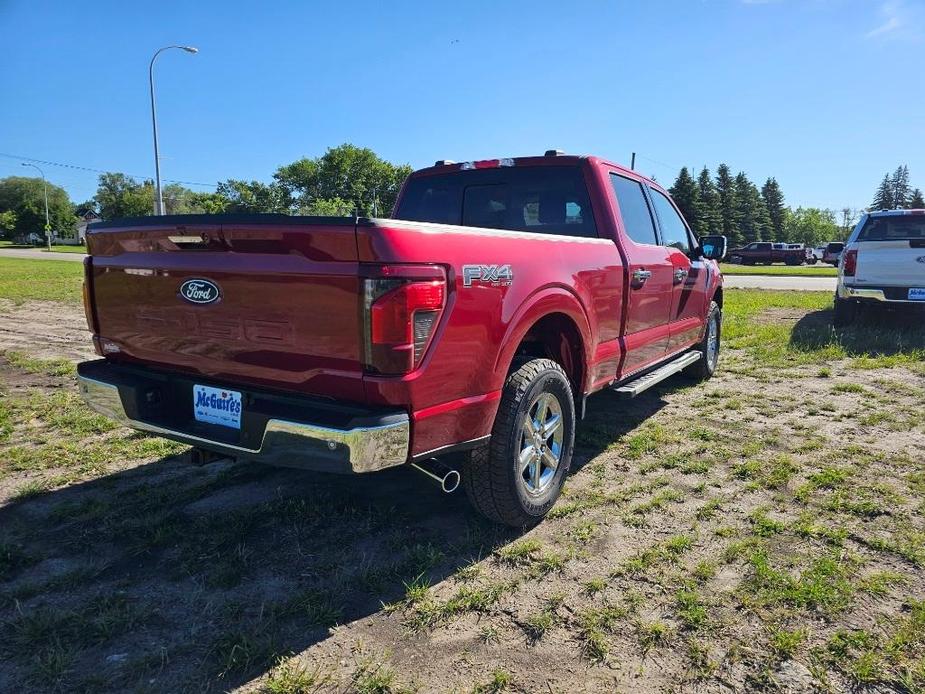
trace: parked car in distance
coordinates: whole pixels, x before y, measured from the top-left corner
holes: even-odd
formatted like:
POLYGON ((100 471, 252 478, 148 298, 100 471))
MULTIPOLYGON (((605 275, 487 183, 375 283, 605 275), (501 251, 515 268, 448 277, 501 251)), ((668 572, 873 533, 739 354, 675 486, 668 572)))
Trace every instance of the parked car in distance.
POLYGON ((812 263, 812 251, 801 244, 797 245, 781 243, 763 242, 753 242, 745 246, 729 251, 730 262, 748 265, 783 263, 793 266, 805 263, 812 263))
MULTIPOLYGON (((806 264, 813 265, 818 261, 812 249, 801 243, 795 244, 784 244, 787 250, 803 252, 806 264)), ((775 244, 776 247, 779 244, 775 244)))
POLYGON ((829 242, 826 246, 822 259, 823 262, 838 266, 841 255, 846 244, 842 242, 829 242))
POLYGON ((925 209, 870 212, 863 215, 845 245, 839 269, 834 307, 834 321, 836 325, 846 325, 854 320, 862 306, 874 309, 890 308, 925 312, 925 209))
POLYGON ((551 150, 545 156, 457 163, 442 161, 412 174, 402 186, 392 219, 271 215, 192 215, 137 218, 94 224, 89 231, 84 293, 88 321, 100 359, 78 365, 80 392, 90 406, 124 424, 228 457, 323 471, 365 473, 409 463, 438 478, 446 491, 461 481, 474 507, 492 520, 520 527, 540 521, 556 501, 571 461, 575 429, 590 394, 609 388, 628 398, 681 371, 705 380, 717 369, 724 287, 717 262, 725 254, 725 236, 696 237, 663 187, 633 171, 595 157, 566 156, 551 150))
POLYGON ((823 244, 812 249, 813 255, 817 261, 822 261, 824 257, 825 249, 826 251, 827 244, 823 244))

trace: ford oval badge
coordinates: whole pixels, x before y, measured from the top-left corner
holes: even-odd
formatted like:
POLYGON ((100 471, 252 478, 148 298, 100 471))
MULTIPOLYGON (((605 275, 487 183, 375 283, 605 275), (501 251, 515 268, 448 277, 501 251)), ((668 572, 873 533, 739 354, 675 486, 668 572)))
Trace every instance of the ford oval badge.
POLYGON ((185 300, 191 303, 198 304, 207 304, 215 302, 222 296, 218 285, 209 280, 199 278, 184 280, 179 289, 179 295, 185 300))

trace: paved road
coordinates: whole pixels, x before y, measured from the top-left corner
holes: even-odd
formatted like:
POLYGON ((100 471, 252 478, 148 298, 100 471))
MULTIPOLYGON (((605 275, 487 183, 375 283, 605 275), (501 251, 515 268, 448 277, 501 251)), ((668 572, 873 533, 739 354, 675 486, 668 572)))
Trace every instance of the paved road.
POLYGON ((83 262, 84 254, 61 252, 50 252, 38 250, 26 249, 0 249, 0 257, 6 257, 51 260, 62 260, 76 262, 83 262))
POLYGON ((725 275, 724 280, 724 286, 731 288, 745 288, 791 290, 806 291, 825 291, 834 293, 836 286, 836 278, 832 277, 771 276, 767 275, 725 275))

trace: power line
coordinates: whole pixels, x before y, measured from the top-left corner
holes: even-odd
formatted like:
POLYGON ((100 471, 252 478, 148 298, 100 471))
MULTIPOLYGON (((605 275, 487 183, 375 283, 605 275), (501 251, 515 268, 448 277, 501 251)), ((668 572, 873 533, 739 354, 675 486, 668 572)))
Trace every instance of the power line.
MULTIPOLYGON (((42 164, 75 170, 91 172, 99 174, 112 173, 112 170, 103 170, 77 165, 14 155, 0 152, 0 157, 42 164)), ((162 179, 168 182, 191 186, 217 188, 217 184, 170 179, 162 179)), ((120 172, 129 178, 138 181, 152 180, 150 176, 141 176, 120 172)))
POLYGON ((657 165, 676 171, 680 170, 681 167, 672 165, 652 158, 641 154, 637 154, 638 157, 646 160, 657 165))

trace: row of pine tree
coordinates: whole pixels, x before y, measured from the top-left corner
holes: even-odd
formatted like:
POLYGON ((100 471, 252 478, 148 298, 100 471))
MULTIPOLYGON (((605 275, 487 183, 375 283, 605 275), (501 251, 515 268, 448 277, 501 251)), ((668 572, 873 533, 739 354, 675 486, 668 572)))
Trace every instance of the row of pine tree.
POLYGON ((925 202, 922 191, 918 188, 912 189, 907 165, 901 165, 891 174, 887 173, 878 187, 870 208, 872 210, 907 209, 925 209, 925 202))
POLYGON ((774 178, 769 178, 760 189, 742 171, 734 176, 727 164, 720 164, 714 179, 706 166, 695 180, 686 167, 682 168, 670 191, 673 198, 686 218, 698 235, 721 233, 727 236, 732 247, 758 240, 787 241, 785 224, 787 211, 779 184, 774 178))
MULTIPOLYGON (((720 164, 714 177, 706 166, 695 179, 687 167, 683 167, 669 192, 697 235, 721 233, 727 237, 732 248, 756 241, 766 241, 815 244, 847 237, 859 211, 848 208, 842 209, 838 221, 834 211, 811 208, 792 209, 786 206, 783 193, 775 177, 768 178, 760 189, 742 171, 734 176, 727 164, 720 164)), ((921 190, 910 185, 908 168, 904 165, 898 167, 894 173, 886 175, 877 190, 870 210, 925 207, 921 190)))

